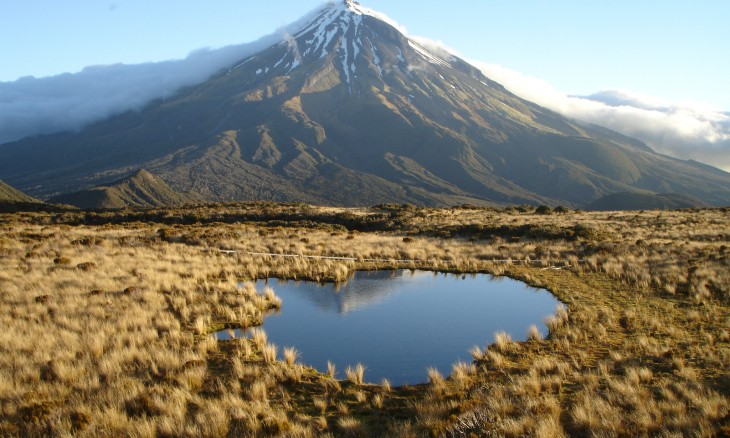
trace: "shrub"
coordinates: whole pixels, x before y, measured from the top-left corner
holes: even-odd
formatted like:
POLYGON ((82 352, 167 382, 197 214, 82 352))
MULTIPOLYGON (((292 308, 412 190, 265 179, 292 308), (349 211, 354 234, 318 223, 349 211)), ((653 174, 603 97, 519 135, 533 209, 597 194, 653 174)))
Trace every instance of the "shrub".
POLYGON ((535 210, 535 214, 546 215, 552 214, 553 213, 553 209, 549 206, 545 205, 541 205, 535 210))

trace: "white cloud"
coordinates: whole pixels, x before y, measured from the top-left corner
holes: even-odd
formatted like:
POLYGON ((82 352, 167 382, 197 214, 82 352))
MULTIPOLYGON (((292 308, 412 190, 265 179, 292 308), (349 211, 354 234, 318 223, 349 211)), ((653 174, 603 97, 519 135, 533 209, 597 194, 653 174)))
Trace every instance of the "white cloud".
POLYGON ((132 65, 120 64, 88 67, 77 73, 69 73, 43 78, 25 77, 13 82, 0 83, 0 143, 10 141, 32 135, 77 129, 89 123, 127 110, 140 108, 153 99, 171 96, 182 87, 202 82, 212 74, 263 48, 256 43, 214 50, 202 49, 194 52, 182 60, 132 65))
POLYGON ((68 73, 44 78, 26 77, 10 82, 0 82, 0 144, 30 136, 78 129, 90 123, 128 110, 140 108, 154 99, 169 97, 182 88, 202 82, 212 75, 234 64, 238 61, 278 43, 310 22, 321 9, 320 7, 296 22, 254 42, 215 49, 200 49, 189 54, 185 59, 133 65, 120 64, 88 67, 77 73, 68 73))
POLYGON ((472 62, 489 77, 519 96, 571 118, 603 126, 643 141, 659 152, 682 159, 694 159, 730 171, 730 115, 715 110, 705 105, 693 103, 675 103, 663 98, 658 98, 624 90, 605 90, 587 97, 570 96, 557 90, 545 81, 528 76, 498 65, 472 62))

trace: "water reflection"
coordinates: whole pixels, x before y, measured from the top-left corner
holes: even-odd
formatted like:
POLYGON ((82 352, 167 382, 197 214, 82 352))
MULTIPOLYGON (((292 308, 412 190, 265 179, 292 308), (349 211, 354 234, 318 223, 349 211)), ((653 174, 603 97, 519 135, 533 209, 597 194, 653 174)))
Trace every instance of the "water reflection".
MULTIPOLYGON (((492 341, 494 333, 501 330, 511 333, 514 339, 524 339, 530 325, 536 324, 543 334, 548 334, 543 319, 553 313, 558 301, 546 291, 529 287, 518 281, 486 275, 461 276, 399 270, 395 271, 357 272, 351 280, 340 285, 271 280, 257 282, 256 289, 261 290, 268 284, 283 301, 281 312, 265 317, 264 324, 269 340, 281 347, 294 345, 301 353, 301 361, 324 372, 328 360, 334 362, 340 371, 357 363, 366 365, 365 381, 376 383, 386 377, 395 385, 422 383, 426 381, 426 368, 435 367, 448 376, 455 361, 471 361, 468 351, 474 344, 483 347, 492 341)), ((225 331, 218 334, 221 340, 230 336, 225 331)))
MULTIPOLYGON (((400 291, 400 280, 409 273, 411 278, 416 275, 415 271, 385 271, 363 272, 356 273, 356 277, 347 282, 336 284, 317 284, 318 288, 314 290, 312 282, 293 282, 278 280, 263 282, 278 292, 280 286, 286 287, 290 293, 296 293, 324 311, 345 314, 377 305, 388 301, 390 296, 400 291)), ((256 284, 258 289, 261 284, 256 284)))

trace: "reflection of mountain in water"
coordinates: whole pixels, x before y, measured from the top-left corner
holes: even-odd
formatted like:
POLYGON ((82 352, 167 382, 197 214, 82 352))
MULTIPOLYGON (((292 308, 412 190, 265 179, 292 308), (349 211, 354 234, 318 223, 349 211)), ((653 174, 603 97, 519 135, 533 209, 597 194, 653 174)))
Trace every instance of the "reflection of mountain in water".
MULTIPOLYGON (((326 284, 320 285, 308 282, 297 283, 287 282, 287 289, 290 293, 300 295, 326 312, 333 312, 344 314, 376 305, 387 300, 388 297, 400 291, 402 285, 398 279, 412 274, 401 270, 396 271, 376 271, 370 272, 358 271, 351 280, 340 284, 326 284)), ((279 295, 282 290, 269 283, 279 295)), ((413 275, 423 275, 420 273, 413 273, 413 275)))

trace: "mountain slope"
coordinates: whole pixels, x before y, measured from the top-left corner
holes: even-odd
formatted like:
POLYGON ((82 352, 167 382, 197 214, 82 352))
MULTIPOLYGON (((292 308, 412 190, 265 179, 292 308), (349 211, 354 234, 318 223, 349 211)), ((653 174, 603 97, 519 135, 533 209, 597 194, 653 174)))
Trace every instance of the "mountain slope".
POLYGON ((27 211, 34 211, 46 209, 48 206, 37 199, 33 198, 1 181, 0 182, 0 212, 27 211))
POLYGON ((664 210, 694 208, 702 208, 708 206, 704 203, 689 196, 670 193, 660 194, 629 192, 621 192, 608 195, 593 202, 586 207, 586 210, 594 211, 635 210, 664 210))
POLYGON ((516 96, 458 57, 421 45, 355 2, 347 1, 326 5, 314 20, 286 40, 241 61, 203 83, 183 90, 176 96, 92 125, 78 132, 31 138, 0 147, 0 176, 35 195, 47 196, 97 184, 135 168, 146 167, 167 180, 174 190, 213 200, 269 199, 345 205, 369 205, 382 202, 405 202, 429 205, 521 203, 583 205, 609 193, 640 190, 689 194, 712 204, 730 204, 730 174, 657 154, 639 142, 600 127, 578 124, 516 96))
POLYGON ((15 189, 2 181, 0 181, 0 203, 39 203, 40 201, 27 195, 19 190, 15 189))
POLYGON ((132 175, 104 186, 97 187, 51 198, 51 202, 59 204, 66 204, 85 209, 115 209, 129 207, 155 207, 181 205, 190 202, 189 198, 174 191, 160 178, 141 168, 132 175))

